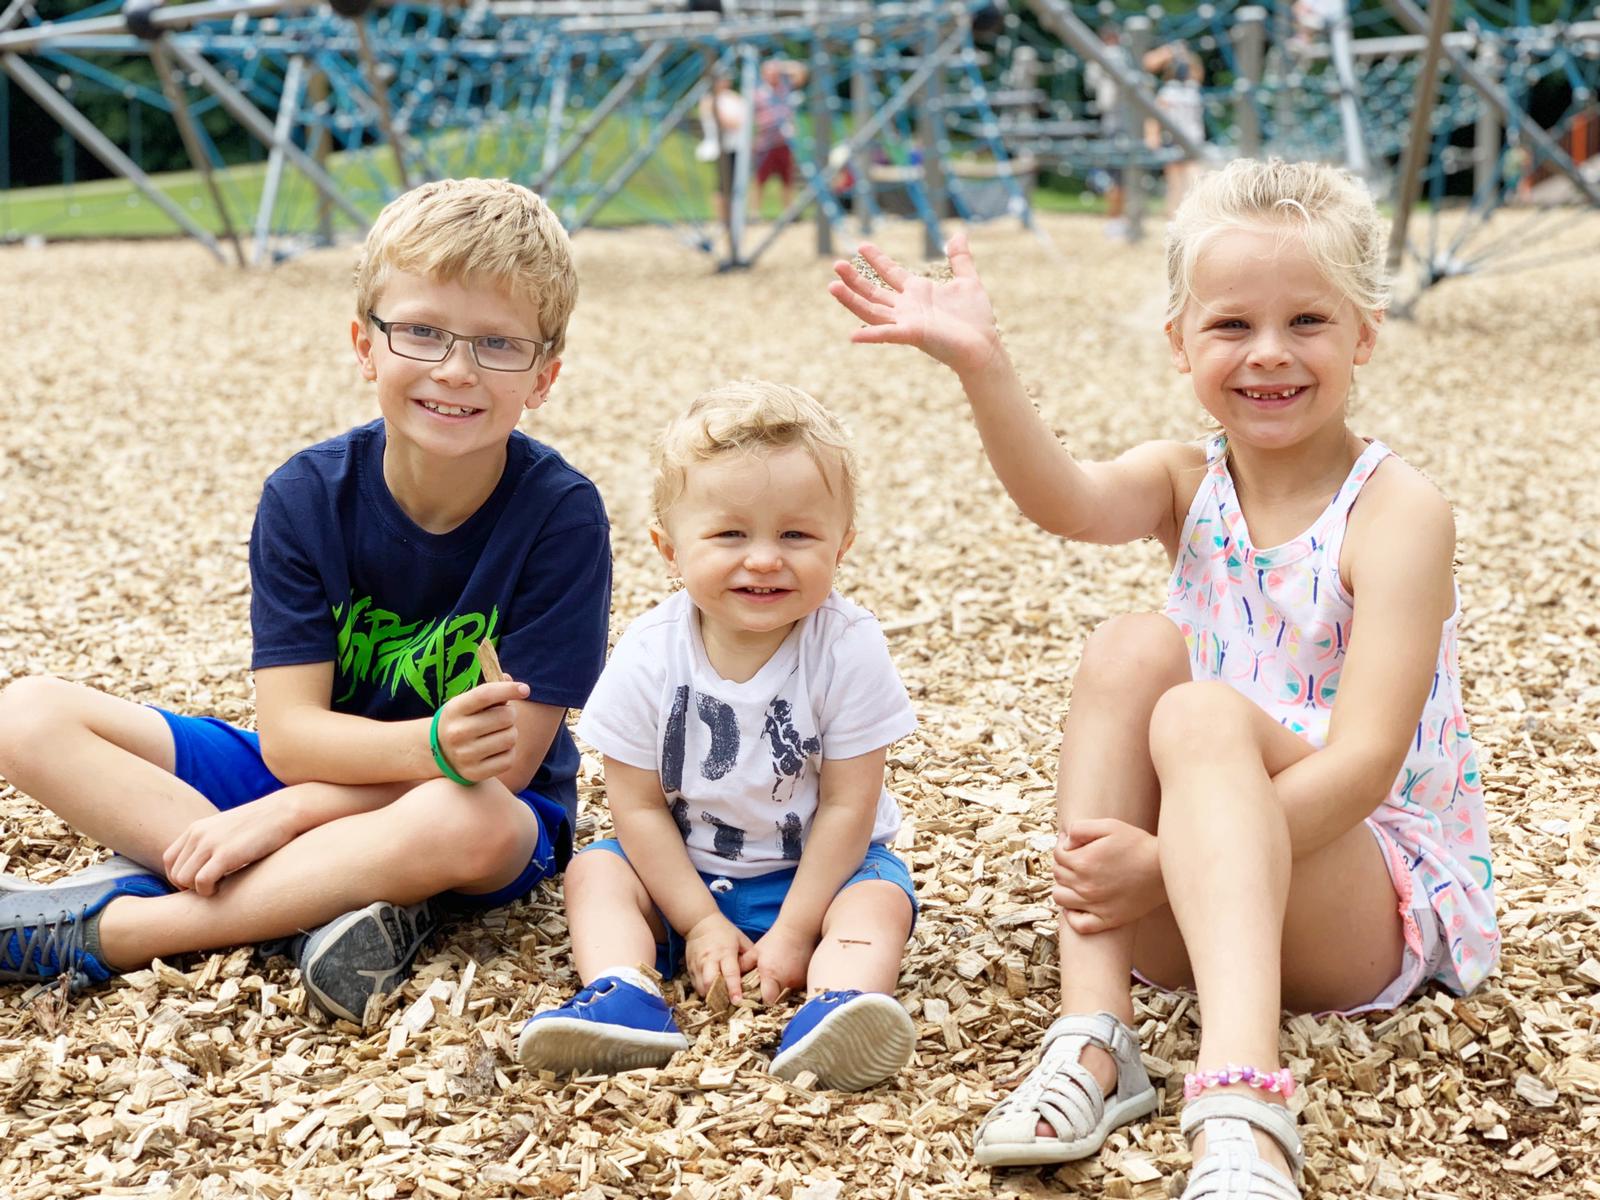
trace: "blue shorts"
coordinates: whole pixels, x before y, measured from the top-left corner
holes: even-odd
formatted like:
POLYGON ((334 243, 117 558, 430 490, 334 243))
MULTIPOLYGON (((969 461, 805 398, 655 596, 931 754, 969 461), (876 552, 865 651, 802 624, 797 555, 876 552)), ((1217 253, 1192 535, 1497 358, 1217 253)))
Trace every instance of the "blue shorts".
MULTIPOLYGON (((788 868, 751 877, 733 878, 698 872, 724 916, 752 941, 758 940, 774 925, 798 868, 788 868)), ((858 883, 875 880, 890 882, 901 888, 912 905, 914 930, 919 907, 909 869, 904 862, 884 845, 870 844, 862 864, 838 889, 839 893, 858 883)), ((673 978, 683 966, 684 939, 657 908, 657 914, 669 937, 665 944, 658 943, 655 969, 664 978, 673 978)), ((604 850, 628 860, 619 841, 613 838, 591 843, 582 853, 604 850)))
MULTIPOLYGON (((152 706, 165 719, 174 741, 174 775, 199 792, 219 810, 229 810, 259 799, 286 786, 267 769, 260 752, 258 735, 215 718, 180 715, 152 706)), ((566 813, 559 803, 529 789, 518 794, 533 815, 538 829, 537 843, 527 868, 510 884, 489 894, 444 893, 450 903, 476 908, 493 908, 525 897, 542 880, 557 873, 560 868, 550 830, 565 831, 566 813)))

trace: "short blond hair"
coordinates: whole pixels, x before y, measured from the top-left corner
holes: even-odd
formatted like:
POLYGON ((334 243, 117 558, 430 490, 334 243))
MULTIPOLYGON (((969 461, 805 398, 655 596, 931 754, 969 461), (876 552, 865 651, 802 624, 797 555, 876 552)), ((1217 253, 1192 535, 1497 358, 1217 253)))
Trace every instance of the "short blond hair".
POLYGON ((366 321, 391 271, 402 271, 445 282, 487 282, 505 289, 515 300, 530 303, 538 310, 540 337, 550 341, 549 356, 558 356, 563 348, 568 321, 577 299, 578 282, 568 234, 541 196, 509 180, 469 178, 428 182, 404 193, 384 207, 366 236, 355 277, 358 320, 366 321))
POLYGON ((1166 234, 1166 261, 1169 292, 1166 320, 1176 322, 1191 299, 1194 266, 1206 245, 1221 233, 1241 229, 1275 228, 1298 235, 1322 275, 1354 306, 1364 321, 1372 323, 1387 306, 1390 293, 1384 271, 1385 235, 1375 204, 1365 187, 1346 170, 1318 163, 1291 163, 1275 158, 1264 160, 1236 159, 1221 170, 1198 179, 1177 210, 1166 234))
POLYGON ((799 388, 763 380, 741 380, 711 389, 697 397, 665 430, 655 445, 652 514, 658 527, 684 491, 687 468, 727 453, 800 447, 814 460, 830 493, 834 491, 833 473, 837 467, 840 493, 849 522, 853 526, 858 481, 855 461, 844 425, 815 399, 799 388))

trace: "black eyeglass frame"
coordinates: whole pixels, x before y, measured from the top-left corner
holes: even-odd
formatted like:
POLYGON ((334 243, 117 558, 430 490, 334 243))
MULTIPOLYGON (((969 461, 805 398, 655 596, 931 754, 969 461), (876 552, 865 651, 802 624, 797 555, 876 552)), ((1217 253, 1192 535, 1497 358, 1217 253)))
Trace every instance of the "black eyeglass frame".
POLYGON ((505 373, 520 373, 535 369, 554 343, 554 339, 539 340, 495 334, 468 336, 423 322, 394 322, 381 320, 369 309, 366 316, 378 330, 383 333, 391 352, 414 361, 442 362, 448 359, 456 343, 460 340, 469 344, 474 361, 481 369, 505 373), (421 325, 446 335, 443 352, 436 358, 426 358, 399 350, 393 343, 391 330, 395 324, 408 324, 421 325), (485 364, 479 354, 479 341, 484 338, 494 338, 536 348, 529 366, 518 368, 496 367, 485 364))

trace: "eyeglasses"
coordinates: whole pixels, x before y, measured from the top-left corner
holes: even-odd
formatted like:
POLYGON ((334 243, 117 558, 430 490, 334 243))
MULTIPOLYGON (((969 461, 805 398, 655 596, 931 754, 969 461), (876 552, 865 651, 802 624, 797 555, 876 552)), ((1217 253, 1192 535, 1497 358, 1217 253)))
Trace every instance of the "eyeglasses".
POLYGON ((487 370, 509 372, 522 372, 533 368, 541 355, 553 345, 554 339, 538 340, 496 335, 466 336, 429 325, 410 322, 385 322, 369 310, 367 317, 386 337, 389 347, 395 354, 418 361, 439 362, 448 357, 457 341, 468 342, 477 365, 487 370))

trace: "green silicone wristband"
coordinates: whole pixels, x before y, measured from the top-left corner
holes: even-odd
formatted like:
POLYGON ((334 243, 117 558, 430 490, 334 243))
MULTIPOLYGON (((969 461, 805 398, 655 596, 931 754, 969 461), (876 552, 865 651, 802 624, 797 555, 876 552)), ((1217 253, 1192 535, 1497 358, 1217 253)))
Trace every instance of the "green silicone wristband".
POLYGON ((459 774, 449 763, 442 750, 438 736, 438 726, 443 707, 435 711, 430 728, 429 739, 434 760, 444 777, 462 786, 469 787, 475 786, 475 782, 467 779, 459 774))

